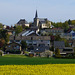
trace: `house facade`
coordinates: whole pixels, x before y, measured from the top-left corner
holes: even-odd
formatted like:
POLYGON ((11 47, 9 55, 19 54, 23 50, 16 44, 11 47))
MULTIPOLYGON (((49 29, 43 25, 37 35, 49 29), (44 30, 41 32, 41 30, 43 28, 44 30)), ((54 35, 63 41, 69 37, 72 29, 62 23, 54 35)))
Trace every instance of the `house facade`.
POLYGON ((47 34, 59 35, 63 35, 64 33, 64 29, 57 28, 53 28, 51 29, 42 29, 41 32, 42 34, 49 33, 47 34))
POLYGON ((24 19, 20 19, 17 23, 17 24, 14 25, 16 26, 18 26, 27 27, 25 26, 29 27, 29 23, 24 19))
POLYGON ((49 50, 50 46, 50 36, 19 36, 14 38, 14 36, 11 36, 10 39, 10 43, 14 41, 15 41, 15 42, 20 44, 22 40, 23 41, 26 41, 27 45, 29 50, 32 50, 36 52, 36 50, 39 51, 44 52, 42 51, 49 50), (32 47, 34 48, 31 48, 32 47), (41 50, 40 51, 40 49, 41 49, 41 50))
POLYGON ((15 43, 17 42, 12 42, 11 44, 10 42, 7 46, 6 52, 7 50, 8 52, 11 51, 21 51, 21 44, 15 43))
POLYGON ((70 54, 72 57, 74 54, 74 49, 71 47, 64 47, 62 51, 60 53, 61 55, 65 57, 65 56, 70 54))
POLYGON ((63 33, 65 34, 61 35, 61 38, 64 38, 68 40, 75 40, 75 32, 73 31, 69 32, 71 33, 63 33))
POLYGON ((72 42, 72 47, 75 48, 75 40, 73 41, 72 42))
POLYGON ((54 41, 54 51, 58 48, 60 50, 60 54, 61 53, 63 49, 65 46, 65 45, 64 41, 54 41))

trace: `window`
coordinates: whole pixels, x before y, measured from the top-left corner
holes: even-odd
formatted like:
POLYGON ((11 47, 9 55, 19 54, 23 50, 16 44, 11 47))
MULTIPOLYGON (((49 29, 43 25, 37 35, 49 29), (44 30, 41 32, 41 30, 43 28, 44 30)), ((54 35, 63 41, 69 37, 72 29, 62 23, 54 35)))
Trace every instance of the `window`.
POLYGON ((33 37, 31 37, 31 40, 33 40, 33 37))
POLYGON ((28 44, 31 45, 33 44, 28 44))
POLYGON ((60 32, 59 29, 58 32, 60 32))
POLYGON ((40 41, 43 42, 43 40, 40 41))
POLYGON ((73 51, 73 49, 63 49, 63 51, 73 51))
POLYGON ((49 47, 49 44, 48 45, 49 47))
POLYGON ((17 46, 17 49, 19 49, 19 46, 17 46))
POLYGON ((33 44, 36 45, 38 44, 33 44))
POLYGON ((19 40, 16 40, 16 42, 19 42, 19 40))
POLYGON ((11 45, 7 46, 10 47, 10 46, 11 45))

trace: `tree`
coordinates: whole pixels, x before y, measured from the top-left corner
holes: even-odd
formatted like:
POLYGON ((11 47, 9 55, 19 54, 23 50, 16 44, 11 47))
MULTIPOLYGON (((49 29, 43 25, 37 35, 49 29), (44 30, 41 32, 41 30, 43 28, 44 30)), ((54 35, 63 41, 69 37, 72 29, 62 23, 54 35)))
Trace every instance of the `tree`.
POLYGON ((0 30, 0 48, 3 50, 5 50, 6 44, 8 43, 9 39, 9 35, 7 34, 7 30, 0 30))
POLYGON ((4 39, 7 43, 9 40, 9 35, 7 34, 7 30, 0 30, 0 38, 4 38, 4 39))
POLYGON ((46 20, 46 25, 49 29, 51 25, 50 21, 46 20))
POLYGON ((1 22, 0 24, 0 28, 3 28, 3 24, 1 22))
POLYGON ((50 50, 54 52, 54 46, 51 46, 50 50))
POLYGON ((65 31, 66 33, 69 28, 68 22, 66 20, 63 24, 64 33, 65 31))
POLYGON ((60 50, 57 48, 56 47, 55 54, 56 55, 60 55, 60 50))
POLYGON ((60 35, 56 35, 55 37, 55 41, 61 41, 61 39, 60 35))
POLYGON ((74 29, 71 30, 75 31, 75 27, 74 29))
POLYGON ((71 20, 72 25, 75 25, 75 20, 71 20))
POLYGON ((60 51, 59 48, 56 48, 55 52, 55 56, 61 58, 59 57, 63 57, 60 55, 60 51))
POLYGON ((62 23, 63 22, 60 22, 54 23, 56 22, 53 23, 52 21, 52 26, 53 24, 55 28, 63 28, 66 33, 69 28, 69 24, 71 23, 70 20, 68 25, 68 21, 66 21, 62 23))
POLYGON ((1 39, 0 40, 0 49, 2 49, 4 47, 5 41, 3 38, 1 39))
POLYGON ((22 32, 23 29, 22 26, 18 26, 15 28, 15 32, 17 36, 20 32, 22 32))
POLYGON ((22 48, 23 50, 27 48, 27 44, 26 41, 21 41, 22 48))
POLYGON ((3 54, 3 51, 1 49, 0 51, 0 56, 4 55, 3 54))
POLYGON ((71 24, 71 20, 69 18, 68 23, 70 26, 71 24))

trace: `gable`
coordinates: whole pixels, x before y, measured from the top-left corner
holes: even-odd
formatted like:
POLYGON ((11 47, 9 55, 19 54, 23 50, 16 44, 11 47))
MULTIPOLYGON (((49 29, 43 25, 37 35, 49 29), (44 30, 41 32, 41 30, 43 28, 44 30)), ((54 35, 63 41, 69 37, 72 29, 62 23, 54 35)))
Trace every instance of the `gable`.
POLYGON ((9 44, 7 45, 9 46, 14 46, 12 45, 16 46, 19 45, 17 46, 22 46, 19 44, 14 42, 9 44))

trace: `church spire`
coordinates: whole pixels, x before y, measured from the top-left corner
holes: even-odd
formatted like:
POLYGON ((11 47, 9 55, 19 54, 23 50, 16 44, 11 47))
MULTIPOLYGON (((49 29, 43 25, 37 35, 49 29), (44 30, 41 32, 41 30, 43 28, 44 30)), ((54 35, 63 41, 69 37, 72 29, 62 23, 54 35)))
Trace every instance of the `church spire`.
POLYGON ((36 11, 35 18, 37 18, 38 17, 37 10, 36 11))

